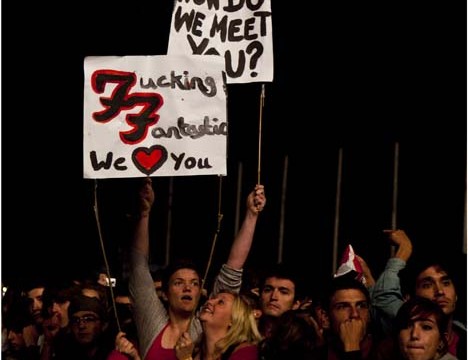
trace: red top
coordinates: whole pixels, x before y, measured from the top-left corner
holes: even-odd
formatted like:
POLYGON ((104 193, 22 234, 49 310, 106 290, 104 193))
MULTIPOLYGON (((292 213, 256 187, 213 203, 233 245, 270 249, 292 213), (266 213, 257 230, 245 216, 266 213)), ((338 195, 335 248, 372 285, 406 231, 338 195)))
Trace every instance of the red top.
POLYGON ((170 349, 162 347, 162 337, 165 331, 169 324, 167 323, 162 330, 155 339, 152 344, 144 360, 177 360, 175 349, 173 348, 170 349))

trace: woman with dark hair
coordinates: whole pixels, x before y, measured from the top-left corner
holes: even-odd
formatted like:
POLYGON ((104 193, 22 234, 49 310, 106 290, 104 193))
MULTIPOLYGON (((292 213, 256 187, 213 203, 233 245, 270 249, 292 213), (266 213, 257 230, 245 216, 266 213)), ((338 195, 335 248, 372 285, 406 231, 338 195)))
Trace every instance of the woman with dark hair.
POLYGON ((426 298, 416 296, 404 303, 399 310, 395 319, 392 343, 384 342, 379 350, 379 359, 406 360, 456 360, 457 358, 448 352, 447 332, 448 318, 438 304, 426 298))

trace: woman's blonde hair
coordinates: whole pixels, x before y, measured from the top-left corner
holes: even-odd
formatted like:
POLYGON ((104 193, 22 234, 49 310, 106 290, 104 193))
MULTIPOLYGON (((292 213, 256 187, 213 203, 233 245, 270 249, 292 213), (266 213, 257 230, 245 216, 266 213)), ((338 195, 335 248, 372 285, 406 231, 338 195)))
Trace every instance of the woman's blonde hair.
POLYGON ((216 343, 216 353, 220 356, 224 353, 231 347, 238 345, 242 343, 257 344, 262 338, 257 326, 256 320, 254 316, 253 309, 248 299, 244 298, 244 295, 240 295, 235 293, 225 291, 223 292, 234 294, 234 299, 232 307, 231 325, 225 337, 220 340, 216 343))

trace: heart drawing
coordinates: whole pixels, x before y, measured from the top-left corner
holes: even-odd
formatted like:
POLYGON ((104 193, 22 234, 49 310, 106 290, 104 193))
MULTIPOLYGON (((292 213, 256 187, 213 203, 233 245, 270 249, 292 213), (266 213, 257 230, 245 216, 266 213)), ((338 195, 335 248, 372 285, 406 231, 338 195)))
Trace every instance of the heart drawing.
POLYGON ((166 148, 160 145, 154 145, 149 148, 141 147, 135 149, 132 154, 132 160, 136 167, 142 172, 147 175, 151 174, 161 167, 166 161, 168 156, 166 148))

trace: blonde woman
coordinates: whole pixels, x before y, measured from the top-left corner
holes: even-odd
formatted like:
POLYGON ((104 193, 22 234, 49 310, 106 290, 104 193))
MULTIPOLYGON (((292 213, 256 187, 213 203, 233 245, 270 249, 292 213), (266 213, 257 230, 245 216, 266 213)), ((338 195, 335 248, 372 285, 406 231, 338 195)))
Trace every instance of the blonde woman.
MULTIPOLYGON (((209 299, 201 308, 199 317, 203 330, 203 334, 200 342, 193 353, 193 360, 258 360, 258 355, 257 343, 261 340, 261 336, 258 330, 253 310, 249 303, 243 296, 229 292, 221 292, 209 299)), ((175 350, 186 348, 190 343, 190 338, 181 336, 175 350)), ((177 352, 179 360, 186 360, 182 353, 177 352)))

